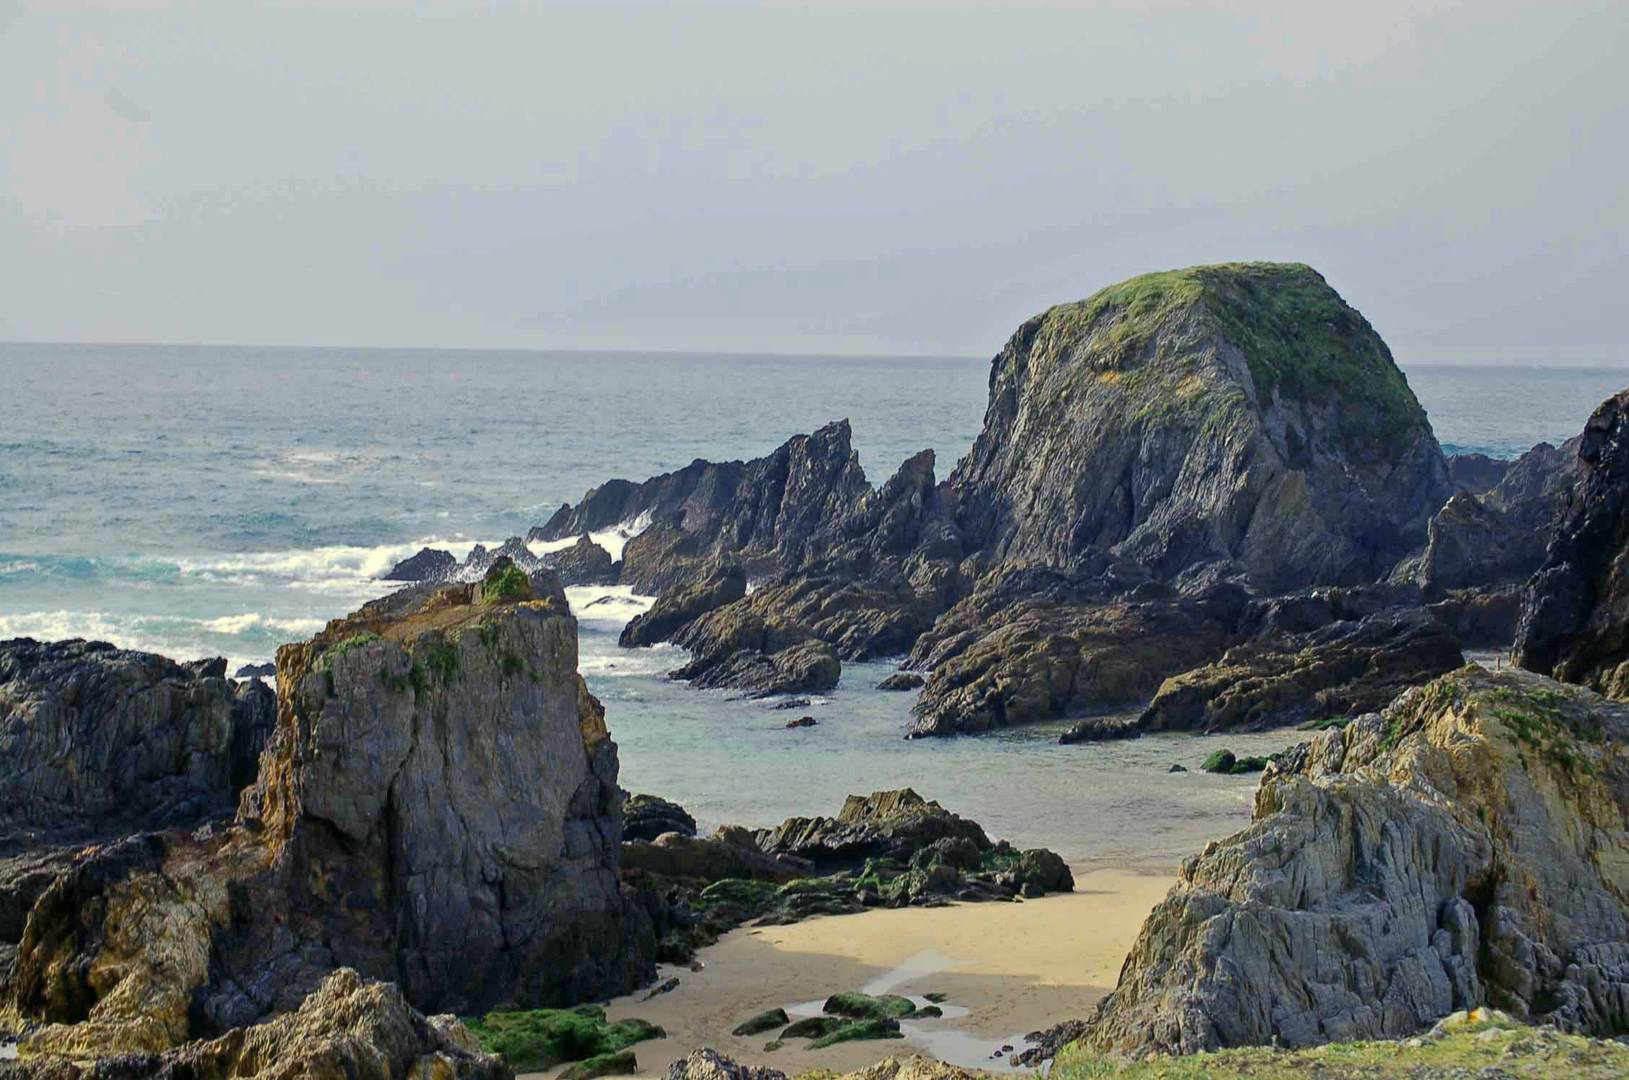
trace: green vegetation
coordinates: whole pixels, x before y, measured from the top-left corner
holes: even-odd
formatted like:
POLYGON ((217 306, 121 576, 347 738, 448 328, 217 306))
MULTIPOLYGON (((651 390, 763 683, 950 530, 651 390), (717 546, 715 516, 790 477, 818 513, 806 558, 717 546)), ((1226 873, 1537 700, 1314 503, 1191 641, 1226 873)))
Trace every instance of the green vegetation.
POLYGON ((793 1023, 782 1032, 780 1037, 781 1041, 794 1038, 822 1038, 836 1031, 845 1025, 841 1019, 825 1016, 816 1016, 801 1019, 793 1023))
POLYGON ((367 632, 360 632, 349 636, 329 646, 321 655, 317 662, 318 668, 326 672, 330 671, 334 661, 360 648, 380 639, 377 635, 367 632))
POLYGON ((1216 751, 1209 755, 1200 766, 1201 770, 1208 773, 1232 775, 1242 775, 1260 772, 1269 764, 1277 759, 1280 755, 1236 757, 1232 751, 1224 748, 1216 751))
POLYGON ((1327 717, 1303 724, 1297 729, 1303 731, 1318 732, 1333 729, 1342 729, 1348 725, 1352 719, 1349 715, 1327 717))
POLYGON ((1585 749, 1579 743, 1598 745, 1605 741, 1605 730, 1598 716, 1581 711, 1573 718, 1565 708, 1569 700, 1560 692, 1549 688, 1500 686, 1490 694, 1490 711, 1519 742, 1570 773, 1590 775, 1594 770, 1585 749))
POLYGON ((1570 1080, 1604 1080, 1629 1075, 1629 1046, 1517 1025, 1485 1023, 1462 1025, 1446 1035, 1403 1040, 1337 1043, 1306 1050, 1284 1050, 1267 1047, 1242 1048, 1134 1063, 1098 1055, 1077 1044, 1062 1051, 1049 1075, 1050 1080, 1216 1080, 1298 1080, 1310 1076, 1329 1080, 1437 1080, 1481 1076, 1516 1078, 1567 1076, 1570 1080))
POLYGON ((699 895, 698 906, 705 911, 726 907, 737 907, 757 909, 768 905, 779 892, 779 887, 775 883, 742 879, 722 879, 707 886, 699 895))
MULTIPOLYGON (((662 1028, 637 1019, 607 1022, 603 1008, 590 1004, 570 1009, 545 1009, 494 1012, 464 1021, 485 1050, 499 1056, 517 1072, 548 1069, 565 1062, 583 1062, 585 1067, 597 1062, 602 1066, 618 1064, 601 1060, 614 1057, 638 1042, 666 1037, 662 1028)), ((582 1078, 608 1074, 589 1070, 580 1074, 582 1078)))
POLYGON ((1378 752, 1388 752, 1396 748, 1407 734, 1419 728, 1421 719, 1434 714, 1443 709, 1457 706, 1461 697, 1461 688, 1453 678, 1444 677, 1427 686, 1422 692, 1422 698, 1411 708, 1393 708, 1387 718, 1385 731, 1377 747, 1378 752))
POLYGON ((638 1070, 637 1061, 633 1050, 622 1050, 616 1052, 597 1055, 572 1065, 561 1072, 559 1080, 593 1080, 598 1077, 611 1076, 627 1076, 636 1074, 638 1070))
POLYGON ((482 601, 487 604, 492 604, 507 600, 522 600, 530 598, 531 594, 530 580, 525 572, 517 566, 511 563, 494 570, 483 580, 481 588, 482 601))
POLYGON ((455 646, 443 640, 435 640, 430 642, 426 651, 425 662, 430 674, 444 684, 452 682, 457 678, 460 668, 459 654, 455 646))
POLYGON ((789 1017, 783 1008, 774 1008, 758 1014, 742 1023, 732 1030, 734 1036, 749 1036, 763 1033, 789 1024, 789 1017))
MULTIPOLYGON (((1423 411, 1383 342, 1359 313, 1347 305, 1314 270, 1301 264, 1233 263, 1146 274, 1104 289, 1084 301, 1052 309, 1038 334, 1058 343, 1091 332, 1104 371, 1136 378, 1135 359, 1176 315, 1202 306, 1224 338, 1243 352, 1260 402, 1265 405, 1275 397, 1326 406, 1336 414, 1339 431, 1358 447, 1379 454, 1395 454, 1393 441, 1423 422, 1423 411)), ((1138 394, 1144 411, 1183 405, 1185 384, 1138 394)), ((1226 414, 1243 403, 1230 397, 1215 404, 1226 414)))
POLYGON ((897 995, 884 995, 876 997, 857 992, 840 992, 830 996, 823 1005, 823 1011, 827 1014, 852 1019, 902 1018, 911 1016, 917 1008, 909 998, 897 995))
POLYGON ((832 1031, 812 1041, 809 1047, 816 1049, 851 1041, 886 1039, 898 1039, 903 1037, 899 1031, 897 1020, 886 1018, 873 1018, 844 1024, 832 1031))

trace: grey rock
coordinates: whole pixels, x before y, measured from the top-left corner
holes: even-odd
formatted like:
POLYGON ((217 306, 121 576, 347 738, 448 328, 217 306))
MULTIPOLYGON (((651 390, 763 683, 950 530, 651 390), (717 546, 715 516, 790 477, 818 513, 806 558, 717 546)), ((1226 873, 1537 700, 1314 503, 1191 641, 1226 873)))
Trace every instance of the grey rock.
POLYGON ((442 581, 450 578, 458 566, 456 558, 447 551, 423 547, 414 555, 397 563, 382 576, 381 580, 411 582, 442 581))
POLYGON ((907 862, 916 851, 947 839, 962 839, 974 845, 978 851, 988 850, 992 843, 977 824, 945 810, 941 805, 924 799, 910 788, 849 797, 836 817, 790 818, 777 827, 757 834, 758 845, 766 854, 796 857, 810 861, 818 870, 860 865, 867 857, 907 862))
POLYGON ((622 836, 624 841, 652 841, 664 833, 674 832, 694 837, 698 829, 693 817, 679 805, 663 798, 644 794, 630 794, 623 801, 623 829, 622 836))
POLYGON ((608 551, 584 534, 570 547, 546 553, 541 560, 543 564, 556 572, 565 586, 599 585, 616 584, 620 572, 608 551))

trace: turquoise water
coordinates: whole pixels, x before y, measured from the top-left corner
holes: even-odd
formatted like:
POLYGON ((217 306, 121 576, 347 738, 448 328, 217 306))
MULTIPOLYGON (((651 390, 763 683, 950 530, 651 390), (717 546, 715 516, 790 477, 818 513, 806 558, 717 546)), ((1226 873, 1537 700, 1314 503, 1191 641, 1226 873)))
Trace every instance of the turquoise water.
MULTIPOLYGON (((875 483, 923 446, 938 450, 941 477, 970 445, 981 424, 989 367, 984 359, 818 358, 357 350, 0 345, 0 638, 89 636, 184 658, 225 654, 233 665, 261 660, 381 591, 373 577, 427 541, 460 550, 520 533, 606 477, 642 478, 702 458, 752 457, 834 418, 849 417, 861 461, 875 483)), ((899 736, 911 697, 870 691, 887 667, 851 666, 840 689, 810 710, 821 725, 792 733, 780 728, 787 714, 665 683, 674 653, 623 653, 614 633, 637 606, 630 599, 586 609, 596 594, 578 592, 585 673, 607 704, 629 787, 680 798, 708 823, 771 824, 789 813, 831 812, 846 793, 909 783, 1016 840, 1052 845, 1076 859, 1166 865, 1248 816, 1250 782, 1165 772, 1171 763, 1197 764, 1207 741, 1178 737, 1102 747, 1057 747, 1044 727, 972 740, 906 744, 899 736)), ((1408 373, 1446 448, 1512 455, 1541 439, 1569 438, 1601 399, 1629 382, 1625 370, 1417 367, 1408 373)), ((1278 748, 1285 736, 1227 740, 1236 751, 1278 748)))

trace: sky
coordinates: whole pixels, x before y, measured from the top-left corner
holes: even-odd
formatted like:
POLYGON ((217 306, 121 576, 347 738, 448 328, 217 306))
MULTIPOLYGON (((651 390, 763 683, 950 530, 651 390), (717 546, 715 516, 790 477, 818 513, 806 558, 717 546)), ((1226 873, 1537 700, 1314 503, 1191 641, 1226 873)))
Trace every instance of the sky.
POLYGON ((1139 272, 1234 259, 1302 260, 1318 268, 1406 358, 1629 363, 1623 292, 1629 277, 1629 4, 1313 0, 966 4, 308 4, 0 3, 0 340, 991 355, 1026 316, 1139 272))

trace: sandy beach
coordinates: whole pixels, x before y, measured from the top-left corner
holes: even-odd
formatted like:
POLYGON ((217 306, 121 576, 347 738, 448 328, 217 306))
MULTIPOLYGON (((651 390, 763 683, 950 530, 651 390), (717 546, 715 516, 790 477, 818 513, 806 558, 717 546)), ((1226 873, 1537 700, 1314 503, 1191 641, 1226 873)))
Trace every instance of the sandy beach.
POLYGON ((992 903, 877 911, 817 919, 791 926, 738 929, 698 955, 703 969, 663 968, 659 980, 678 977, 678 988, 645 1001, 646 991, 614 1000, 607 1008, 612 1020, 637 1016, 662 1026, 669 1037, 635 1046, 641 1075, 660 1075, 671 1061, 697 1047, 708 1046, 744 1062, 772 1066, 792 1074, 809 1068, 852 1069, 892 1054, 924 1053, 967 1066, 1001 1069, 1005 1058, 991 1056, 1005 1044, 1021 1046, 1025 1033, 1064 1019, 1083 1016, 1112 986, 1143 919, 1174 882, 1170 876, 1096 869, 1078 876, 1075 893, 1018 903, 992 903), (729 1034, 736 1025, 762 1011, 779 1006, 794 1016, 815 1014, 826 996, 841 989, 920 996, 933 992, 947 995, 942 1019, 903 1022, 901 1040, 851 1043, 812 1051, 799 1039, 771 1052, 763 1048, 774 1033, 742 1038, 729 1034))

